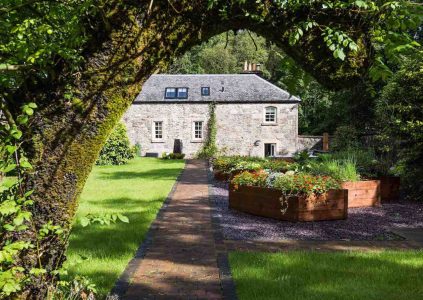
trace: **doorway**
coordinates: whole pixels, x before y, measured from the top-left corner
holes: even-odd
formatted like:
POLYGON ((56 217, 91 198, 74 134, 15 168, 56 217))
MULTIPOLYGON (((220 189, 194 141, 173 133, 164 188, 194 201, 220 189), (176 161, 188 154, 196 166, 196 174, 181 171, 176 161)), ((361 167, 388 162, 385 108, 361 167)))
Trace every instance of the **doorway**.
POLYGON ((264 152, 265 157, 271 157, 275 156, 276 150, 276 144, 274 143, 265 143, 264 146, 264 152))

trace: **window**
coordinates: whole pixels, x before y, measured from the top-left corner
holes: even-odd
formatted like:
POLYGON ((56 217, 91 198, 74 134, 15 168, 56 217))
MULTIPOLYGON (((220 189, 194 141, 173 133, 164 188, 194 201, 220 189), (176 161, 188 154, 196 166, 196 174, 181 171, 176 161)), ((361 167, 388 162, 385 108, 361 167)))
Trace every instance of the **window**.
POLYGON ((177 93, 177 89, 175 88, 166 88, 165 91, 165 98, 168 99, 172 99, 176 98, 177 93))
POLYGON ((165 90, 165 99, 187 99, 188 97, 188 88, 184 87, 176 88, 171 87, 167 87, 165 90))
POLYGON ((197 140, 203 139, 203 121, 195 121, 194 124, 194 139, 198 139, 197 140))
POLYGON ((154 124, 154 135, 153 135, 155 139, 162 139, 163 137, 163 122, 161 121, 155 121, 154 124))
POLYGON ((201 87, 201 95, 204 96, 209 96, 210 94, 210 87, 201 87))
POLYGON ((265 157, 273 157, 275 156, 276 144, 272 143, 265 143, 264 145, 265 157))
POLYGON ((276 107, 266 107, 265 110, 265 117, 264 119, 265 123, 276 123, 277 113, 277 111, 276 107))
POLYGON ((188 89, 186 88, 178 88, 177 91, 177 95, 178 99, 186 99, 188 96, 188 89))

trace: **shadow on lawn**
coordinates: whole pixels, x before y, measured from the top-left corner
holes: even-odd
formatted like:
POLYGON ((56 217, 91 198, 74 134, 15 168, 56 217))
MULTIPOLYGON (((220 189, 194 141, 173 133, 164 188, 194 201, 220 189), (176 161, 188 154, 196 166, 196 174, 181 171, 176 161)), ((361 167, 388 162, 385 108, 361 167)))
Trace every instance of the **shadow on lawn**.
MULTIPOLYGON (((153 210, 157 210, 164 202, 164 198, 162 197, 149 200, 140 199, 125 197, 121 197, 117 198, 112 198, 101 200, 101 202, 94 200, 86 201, 90 204, 95 205, 101 205, 101 209, 111 209, 111 211, 116 210, 117 205, 125 208, 125 210, 133 211, 137 211, 141 208, 147 208, 147 211, 153 210)), ((139 192, 142 193, 142 190, 139 192)))
POLYGON ((120 171, 106 172, 108 171, 99 172, 98 178, 104 180, 117 180, 138 179, 144 179, 144 178, 149 180, 153 179, 168 180, 174 180, 177 174, 178 176, 179 170, 175 168, 167 168, 165 169, 157 169, 153 170, 136 172, 137 171, 120 171))

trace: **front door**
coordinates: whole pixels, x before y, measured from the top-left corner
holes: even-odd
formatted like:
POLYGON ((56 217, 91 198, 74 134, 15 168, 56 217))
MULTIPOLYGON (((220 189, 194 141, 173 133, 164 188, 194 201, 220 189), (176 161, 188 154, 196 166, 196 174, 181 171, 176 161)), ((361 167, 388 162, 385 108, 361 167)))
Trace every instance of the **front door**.
POLYGON ((264 146, 265 157, 270 157, 275 156, 276 148, 276 144, 274 143, 265 143, 264 146))

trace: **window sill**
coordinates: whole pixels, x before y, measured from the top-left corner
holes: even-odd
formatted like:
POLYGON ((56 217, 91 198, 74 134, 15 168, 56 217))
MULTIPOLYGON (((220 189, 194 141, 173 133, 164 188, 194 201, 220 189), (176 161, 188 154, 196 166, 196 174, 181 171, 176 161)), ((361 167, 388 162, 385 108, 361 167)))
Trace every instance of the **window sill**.
POLYGON ((262 123, 261 126, 276 126, 279 124, 275 123, 262 123))
POLYGON ((192 140, 189 142, 194 143, 204 143, 204 140, 192 140))
POLYGON ((163 140, 151 140, 151 143, 165 143, 165 141, 163 140))

